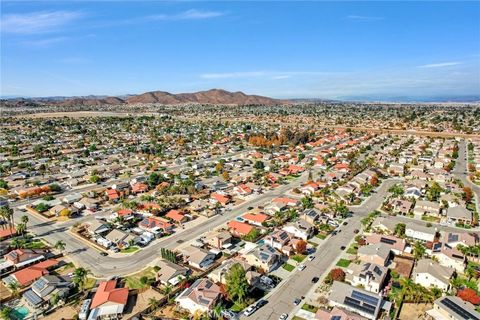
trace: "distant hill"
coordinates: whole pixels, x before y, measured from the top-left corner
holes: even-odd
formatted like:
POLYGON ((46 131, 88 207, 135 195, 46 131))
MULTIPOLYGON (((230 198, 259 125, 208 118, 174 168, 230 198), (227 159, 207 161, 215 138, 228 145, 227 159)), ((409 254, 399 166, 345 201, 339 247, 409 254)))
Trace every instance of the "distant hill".
POLYGON ((209 104, 253 105, 276 105, 289 103, 289 100, 282 100, 256 95, 248 95, 242 92, 231 92, 220 89, 211 89, 211 90, 192 93, 185 93, 173 94, 168 92, 158 91, 153 91, 135 95, 131 95, 120 97, 93 96, 77 97, 64 97, 28 98, 8 99, 11 104, 23 104, 28 103, 42 105, 75 106, 117 105, 149 104, 154 103, 169 105, 190 103, 209 104))

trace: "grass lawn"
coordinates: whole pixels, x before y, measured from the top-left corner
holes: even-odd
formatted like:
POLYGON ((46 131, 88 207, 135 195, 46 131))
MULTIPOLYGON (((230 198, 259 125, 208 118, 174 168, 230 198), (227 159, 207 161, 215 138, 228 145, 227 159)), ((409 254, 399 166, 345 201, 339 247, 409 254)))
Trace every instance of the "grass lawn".
POLYGON ((306 257, 306 255, 301 254, 297 254, 291 257, 294 261, 295 261, 299 263, 301 263, 306 257))
POLYGON ((294 270, 295 268, 294 266, 287 263, 286 263, 281 267, 284 269, 290 272, 294 270))
POLYGON ((43 241, 39 240, 33 240, 35 241, 29 242, 27 243, 26 248, 29 249, 43 249, 47 247, 46 245, 43 241))
POLYGON ((121 253, 131 253, 135 252, 139 250, 139 247, 137 246, 133 246, 129 247, 126 249, 121 250, 121 253))
POLYGON ((302 307, 301 308, 301 309, 314 313, 316 313, 318 309, 318 307, 313 306, 306 303, 304 303, 302 307))
POLYGON ((346 268, 350 265, 351 261, 346 259, 341 259, 337 262, 336 266, 337 266, 341 267, 346 268))
POLYGON ((349 254, 357 254, 358 248, 358 244, 353 244, 351 247, 350 246, 346 252, 349 254))
POLYGON ((296 316, 295 316, 291 319, 294 320, 304 320, 306 319, 296 316))
POLYGON ((433 222, 439 222, 440 220, 436 217, 427 216, 423 215, 421 219, 424 221, 433 222))
POLYGON ((92 289, 95 285, 96 283, 96 279, 92 278, 88 278, 88 276, 85 282, 84 289, 84 290, 88 290, 92 289))
POLYGON ((310 241, 308 241, 308 245, 309 244, 314 247, 316 247, 314 248, 318 247, 318 244, 314 242, 310 241))
POLYGON ((127 287, 131 289, 138 289, 143 288, 146 286, 145 285, 141 283, 140 279, 143 277, 146 277, 150 279, 155 278, 155 273, 152 267, 149 267, 137 273, 130 276, 125 277, 125 282, 127 287))
POLYGON ((322 234, 321 235, 320 233, 316 235, 316 237, 322 240, 326 239, 326 235, 322 234))

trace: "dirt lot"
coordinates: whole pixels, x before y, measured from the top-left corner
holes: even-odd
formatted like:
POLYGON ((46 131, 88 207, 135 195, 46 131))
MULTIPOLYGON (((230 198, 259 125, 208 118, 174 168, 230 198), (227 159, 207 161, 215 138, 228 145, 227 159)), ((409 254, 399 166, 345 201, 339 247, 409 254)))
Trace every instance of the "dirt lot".
POLYGON ((406 278, 409 278, 413 268, 414 262, 415 261, 408 259, 397 256, 394 259, 395 264, 396 262, 396 267, 393 269, 402 276, 406 278))
POLYGON ((74 319, 74 317, 78 314, 79 310, 72 306, 67 306, 59 309, 53 313, 48 315, 43 318, 45 320, 53 320, 66 319, 64 320, 70 319, 74 319))
POLYGON ((3 299, 9 299, 11 295, 11 293, 8 289, 4 284, 3 282, 0 282, 0 297, 3 299))
POLYGON ((422 303, 420 304, 404 303, 400 314, 399 317, 400 320, 421 319, 427 319, 424 317, 425 311, 426 311, 432 308, 432 304, 424 304, 422 303))
POLYGON ((130 319, 134 315, 139 312, 144 310, 148 307, 149 303, 149 299, 152 298, 159 300, 163 298, 163 295, 152 289, 146 291, 138 294, 139 295, 129 297, 127 310, 125 315, 122 319, 130 319), (134 304, 133 308, 130 306, 134 304))

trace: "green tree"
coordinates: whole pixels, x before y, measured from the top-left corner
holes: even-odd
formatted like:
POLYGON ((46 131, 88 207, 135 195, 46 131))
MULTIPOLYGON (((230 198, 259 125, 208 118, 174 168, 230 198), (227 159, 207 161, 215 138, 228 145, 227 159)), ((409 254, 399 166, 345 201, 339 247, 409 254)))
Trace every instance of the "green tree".
POLYGON ((394 230, 395 235, 399 237, 403 237, 405 235, 406 225, 405 223, 398 223, 395 227, 395 232, 394 230))
POLYGON ((417 241, 414 245, 414 251, 413 249, 414 257, 417 260, 422 258, 425 255, 426 249, 422 242, 417 241))
POLYGON ((265 165, 264 164, 262 161, 258 160, 257 160, 254 165, 254 169, 259 170, 264 170, 265 165))
POLYGON ((231 300, 242 304, 247 296, 249 286, 247 280, 245 271, 239 263, 235 263, 230 269, 226 276, 226 291, 228 295, 231 300))
POLYGON ((0 318, 3 320, 10 320, 12 319, 11 315, 13 311, 13 309, 12 308, 5 305, 0 310, 0 318))
POLYGON ((8 283, 7 287, 11 292, 13 297, 18 297, 19 295, 19 289, 20 287, 18 282, 17 281, 13 281, 9 283, 8 283))
POLYGON ((55 243, 54 248, 63 252, 64 251, 66 247, 66 243, 63 241, 59 240, 55 243))
POLYGON ((310 209, 314 207, 314 205, 313 201, 311 197, 307 196, 308 197, 304 197, 301 199, 302 207, 305 209, 310 209))
POLYGON ((2 179, 0 179, 0 188, 3 189, 7 189, 8 191, 9 186, 8 188, 8 183, 2 179))
POLYGON ((88 274, 90 274, 90 272, 89 270, 82 267, 75 269, 73 273, 73 276, 72 280, 76 287, 80 289, 81 290, 83 290, 85 284, 87 279, 88 274))

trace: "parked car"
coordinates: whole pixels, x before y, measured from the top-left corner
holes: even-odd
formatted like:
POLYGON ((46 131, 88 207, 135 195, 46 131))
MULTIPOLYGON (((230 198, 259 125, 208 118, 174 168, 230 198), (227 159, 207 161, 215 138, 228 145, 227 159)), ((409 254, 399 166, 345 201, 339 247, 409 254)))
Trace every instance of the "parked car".
POLYGON ((316 257, 312 255, 311 254, 308 258, 309 261, 313 261, 315 258, 316 257))
POLYGON ((359 232, 359 229, 355 229, 354 232, 356 234, 360 233, 359 232))
POLYGON ((345 246, 341 246, 340 248, 342 251, 345 250, 346 247, 345 246))
POLYGON ((288 318, 288 314, 284 313, 280 315, 279 320, 286 320, 288 318))
POLYGON ((257 309, 256 305, 252 305, 250 306, 244 311, 243 315, 247 317, 253 314, 257 309))
POLYGON ((232 320, 237 318, 237 314, 234 312, 230 310, 223 310, 221 313, 221 314, 224 318, 232 320))
POLYGON ((101 253, 100 251, 100 255, 103 256, 108 256, 108 253, 102 251, 101 253))
POLYGON ((302 264, 298 266, 297 269, 301 271, 303 271, 306 267, 306 266, 302 264))
POLYGON ((344 224, 342 225, 348 225, 348 222, 346 221, 342 223, 344 224))
POLYGON ((268 301, 263 299, 262 299, 258 301, 256 305, 257 309, 261 308, 262 307, 268 303, 268 301))
POLYGON ((313 277, 311 281, 313 283, 317 283, 319 281, 319 277, 313 277))
POLYGON ((293 303, 294 303, 295 306, 298 306, 300 304, 301 300, 300 298, 296 298, 293 303))

